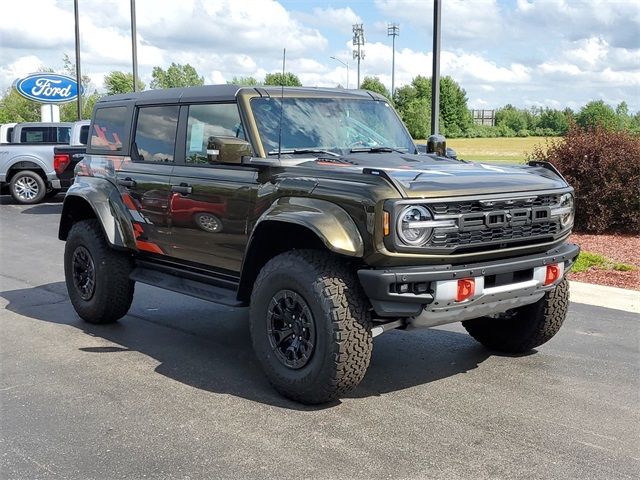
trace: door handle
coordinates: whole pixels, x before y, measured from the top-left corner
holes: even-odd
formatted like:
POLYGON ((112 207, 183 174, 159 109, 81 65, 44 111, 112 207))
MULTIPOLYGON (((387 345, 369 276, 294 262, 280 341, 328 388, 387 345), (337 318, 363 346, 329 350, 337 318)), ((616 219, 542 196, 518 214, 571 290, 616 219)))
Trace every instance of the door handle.
POLYGON ((177 193, 179 193, 183 195, 187 195, 192 193, 193 189, 191 185, 184 183, 179 184, 181 185, 172 185, 171 187, 171 191, 177 193))
POLYGON ((131 188, 135 188, 137 184, 136 181, 129 177, 127 177, 123 179, 117 179, 117 183, 120 185, 131 188))

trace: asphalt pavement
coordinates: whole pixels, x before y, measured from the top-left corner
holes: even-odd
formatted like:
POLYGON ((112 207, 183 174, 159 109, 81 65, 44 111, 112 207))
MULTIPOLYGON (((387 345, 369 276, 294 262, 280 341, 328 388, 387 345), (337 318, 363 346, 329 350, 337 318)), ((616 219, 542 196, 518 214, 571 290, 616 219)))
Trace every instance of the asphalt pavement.
POLYGON ((62 257, 64 244, 56 238, 62 198, 35 206, 17 206, 5 195, 0 203, 0 479, 278 478, 581 479, 640 478, 640 316, 634 313, 573 303, 562 331, 553 339, 528 356, 502 356, 488 352, 456 325, 427 330, 388 332, 375 339, 373 361, 361 386, 341 402, 317 407, 305 407, 282 398, 268 385, 251 350, 246 313, 139 284, 130 314, 113 326, 93 326, 79 321, 68 300, 64 283, 62 257))

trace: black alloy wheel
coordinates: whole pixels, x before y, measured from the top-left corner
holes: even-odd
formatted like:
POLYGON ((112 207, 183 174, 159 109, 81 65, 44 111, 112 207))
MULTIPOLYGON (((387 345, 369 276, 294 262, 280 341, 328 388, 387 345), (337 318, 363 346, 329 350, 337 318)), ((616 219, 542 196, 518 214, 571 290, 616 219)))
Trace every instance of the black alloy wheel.
POLYGON ((82 299, 86 301, 92 298, 95 290, 96 278, 94 262, 89 252, 84 246, 80 245, 74 251, 72 259, 72 272, 74 285, 82 299))
POLYGON ((269 305, 267 316, 267 332, 271 348, 280 362, 291 369, 299 369, 305 366, 311 358, 315 349, 316 335, 314 321, 309 307, 304 299, 298 294, 291 290, 280 290, 273 296, 269 305))

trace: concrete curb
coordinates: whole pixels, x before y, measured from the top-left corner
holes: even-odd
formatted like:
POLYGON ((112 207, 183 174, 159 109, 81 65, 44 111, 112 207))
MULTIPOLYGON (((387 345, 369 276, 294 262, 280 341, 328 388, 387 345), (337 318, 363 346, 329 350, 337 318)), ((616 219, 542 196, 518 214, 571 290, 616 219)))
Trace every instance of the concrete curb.
POLYGON ((570 302, 579 303, 626 311, 633 313, 640 313, 640 292, 638 291, 599 285, 570 281, 570 302))

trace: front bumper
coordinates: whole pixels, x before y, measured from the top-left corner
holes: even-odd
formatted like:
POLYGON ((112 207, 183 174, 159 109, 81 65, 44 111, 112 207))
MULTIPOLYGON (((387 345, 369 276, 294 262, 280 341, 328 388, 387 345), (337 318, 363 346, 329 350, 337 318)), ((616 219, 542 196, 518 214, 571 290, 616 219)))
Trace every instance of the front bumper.
POLYGON ((408 318, 408 323, 418 326, 432 326, 495 314, 536 302, 548 291, 554 288, 564 278, 564 274, 572 265, 581 250, 577 245, 566 243, 545 253, 495 261, 453 266, 447 265, 377 269, 362 269, 358 271, 360 282, 378 317, 389 319, 398 318, 408 318), (457 281, 464 278, 474 278, 476 287, 474 296, 460 303, 455 301, 457 281), (544 285, 546 265, 557 264, 561 267, 561 276, 552 284, 544 285), (401 294, 402 289, 409 289, 401 294))

